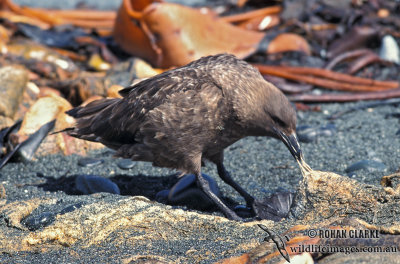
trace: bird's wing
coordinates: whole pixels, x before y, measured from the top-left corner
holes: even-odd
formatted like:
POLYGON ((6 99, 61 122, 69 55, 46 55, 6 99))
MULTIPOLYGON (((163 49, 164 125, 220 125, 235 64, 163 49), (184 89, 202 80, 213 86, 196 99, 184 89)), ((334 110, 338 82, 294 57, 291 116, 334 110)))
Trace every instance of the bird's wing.
POLYGON ((113 108, 113 114, 110 119, 111 126, 118 126, 120 130, 129 128, 129 131, 136 131, 137 127, 142 121, 144 116, 150 111, 166 102, 169 97, 178 93, 183 93, 190 90, 199 92, 204 87, 203 83, 213 83, 214 79, 210 77, 208 73, 198 63, 191 68, 190 65, 170 71, 165 72, 152 78, 144 80, 132 86, 123 89, 119 93, 124 97, 121 102, 113 108))
POLYGON ((166 72, 151 78, 142 81, 132 86, 125 88, 120 92, 123 97, 122 99, 104 99, 92 102, 85 107, 80 107, 73 110, 69 113, 77 119, 77 125, 75 130, 70 132, 71 135, 85 139, 94 141, 98 141, 108 146, 115 148, 122 144, 132 144, 135 135, 148 112, 168 101, 170 97, 178 93, 183 93, 190 90, 194 91, 202 89, 204 83, 210 82, 210 77, 203 71, 197 68, 187 68, 183 69, 178 69, 166 72))
POLYGON ((170 94, 163 103, 155 107, 146 114, 144 121, 139 124, 134 140, 140 144, 125 144, 118 149, 116 155, 137 160, 152 161, 155 166, 168 167, 186 171, 193 165, 188 157, 196 156, 195 154, 201 153, 207 144, 215 139, 215 135, 221 132, 224 115, 227 111, 222 94, 221 90, 211 83, 206 82, 199 85, 198 90, 190 90, 182 91, 170 94), (182 167, 173 167, 178 165, 182 167))

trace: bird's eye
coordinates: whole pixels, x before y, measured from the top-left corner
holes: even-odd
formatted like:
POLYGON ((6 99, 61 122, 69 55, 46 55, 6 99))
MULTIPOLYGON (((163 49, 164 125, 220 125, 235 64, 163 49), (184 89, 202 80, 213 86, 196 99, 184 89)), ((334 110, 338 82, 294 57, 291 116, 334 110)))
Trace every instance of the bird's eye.
POLYGON ((284 127, 282 128, 286 127, 286 123, 276 116, 271 116, 272 120, 278 125, 281 127, 284 127))

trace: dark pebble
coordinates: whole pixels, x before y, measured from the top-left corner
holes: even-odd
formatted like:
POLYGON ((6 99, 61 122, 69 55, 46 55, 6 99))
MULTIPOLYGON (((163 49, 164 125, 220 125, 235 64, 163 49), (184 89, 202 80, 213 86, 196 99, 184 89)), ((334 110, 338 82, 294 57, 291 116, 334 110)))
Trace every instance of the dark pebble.
POLYGON ((388 113, 390 114, 386 114, 385 117, 386 118, 400 118, 400 113, 388 113))
POLYGON ((59 214, 61 215, 64 214, 72 212, 76 210, 77 209, 81 208, 81 207, 85 204, 81 202, 79 203, 78 203, 68 206, 61 210, 59 214))
MULTIPOLYGON (((197 186, 196 179, 195 175, 191 174, 184 176, 173 186, 169 192, 168 198, 168 202, 175 205, 180 204, 185 205, 192 208, 203 210, 210 208, 214 206, 214 202, 197 186)), ((209 183, 211 191, 220 197, 220 192, 216 182, 209 176, 205 174, 202 174, 203 176, 209 183)))
POLYGON ((55 216, 53 213, 49 212, 44 212, 39 215, 31 216, 29 216, 22 221, 22 225, 23 223, 30 231, 34 231, 39 229, 43 227, 45 227, 49 225, 55 221, 55 216))
POLYGON ((317 132, 315 128, 307 125, 302 125, 297 127, 296 132, 298 138, 300 142, 307 143, 312 142, 316 139, 317 135, 317 132))
POLYGON ((363 160, 356 162, 347 167, 345 171, 350 176, 357 174, 355 172, 360 170, 365 169, 369 172, 378 171, 384 171, 386 168, 385 164, 382 163, 382 162, 375 160, 363 160))
POLYGON ((135 162, 129 159, 119 159, 117 162, 117 166, 122 169, 127 170, 133 168, 136 164, 135 162))
POLYGON ((118 186, 113 182, 109 179, 93 175, 78 175, 75 180, 75 186, 77 190, 83 194, 91 194, 100 192, 104 192, 116 194, 120 194, 120 190, 118 186))
POLYGON ((325 126, 317 127, 313 127, 306 125, 302 125, 297 127, 296 132, 298 138, 300 142, 307 143, 313 142, 317 140, 320 137, 328 137, 332 136, 336 133, 337 129, 335 125, 336 124, 330 123, 325 126))
POLYGON ((170 191, 168 190, 163 190, 161 191, 160 191, 156 194, 155 199, 158 202, 163 203, 167 203, 168 201, 168 196, 170 191))
POLYGON ((279 221, 283 218, 287 217, 290 211, 293 202, 294 194, 286 191, 287 192, 278 192, 273 194, 269 197, 265 197, 264 199, 260 200, 255 200, 253 207, 257 217, 262 219, 266 219, 275 221, 279 221))
POLYGON ((79 166, 86 167, 90 167, 99 165, 103 163, 105 161, 101 159, 97 159, 89 157, 85 157, 80 159, 79 158, 78 164, 79 166))
POLYGON ((328 137, 333 136, 337 131, 336 125, 332 123, 331 123, 327 124, 327 125, 320 128, 320 135, 328 137))

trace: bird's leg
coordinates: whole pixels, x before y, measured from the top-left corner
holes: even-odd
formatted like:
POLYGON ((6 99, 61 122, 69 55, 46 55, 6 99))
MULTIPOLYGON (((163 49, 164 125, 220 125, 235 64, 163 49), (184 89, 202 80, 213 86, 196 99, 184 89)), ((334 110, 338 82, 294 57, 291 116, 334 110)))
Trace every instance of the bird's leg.
POLYGON ((222 161, 220 161, 216 163, 219 176, 223 181, 234 188, 245 200, 248 207, 252 208, 253 203, 255 199, 248 193, 239 185, 232 179, 229 173, 225 168, 222 161))
POLYGON ((239 217, 236 213, 226 206, 219 198, 216 194, 211 191, 208 181, 202 176, 201 172, 197 172, 199 173, 196 173, 197 181, 198 183, 202 189, 210 199, 214 201, 214 202, 219 208, 226 216, 227 218, 238 221, 243 221, 243 219, 239 217))
POLYGON ((216 194, 212 192, 208 181, 202 176, 201 171, 201 154, 196 156, 192 156, 192 158, 190 162, 192 166, 189 166, 192 168, 192 172, 196 175, 197 183, 200 187, 205 193, 218 207, 225 215, 229 219, 238 221, 242 221, 244 220, 240 217, 226 205, 223 202, 216 194))

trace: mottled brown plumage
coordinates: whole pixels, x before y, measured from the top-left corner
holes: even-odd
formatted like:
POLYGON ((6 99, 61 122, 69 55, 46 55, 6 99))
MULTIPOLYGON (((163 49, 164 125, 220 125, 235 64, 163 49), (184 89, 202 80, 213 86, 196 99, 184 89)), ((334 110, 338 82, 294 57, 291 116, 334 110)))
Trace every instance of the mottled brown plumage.
POLYGON ((136 160, 152 162, 154 166, 173 168, 185 173, 195 173, 202 188, 230 218, 239 219, 222 201, 209 190, 208 184, 201 175, 201 167, 202 159, 208 159, 217 165, 219 176, 238 191, 245 199, 250 207, 254 199, 232 180, 223 165, 223 152, 225 148, 242 138, 249 136, 271 136, 282 140, 296 158, 300 158, 300 150, 295 136, 296 118, 295 112, 286 97, 272 84, 264 80, 259 71, 247 63, 231 55, 224 54, 201 58, 183 67, 168 71, 123 89, 120 93, 124 98, 97 100, 84 107, 77 107, 67 113, 76 118, 76 127, 68 131, 70 135, 83 139, 100 142, 117 151, 115 155, 136 160))

